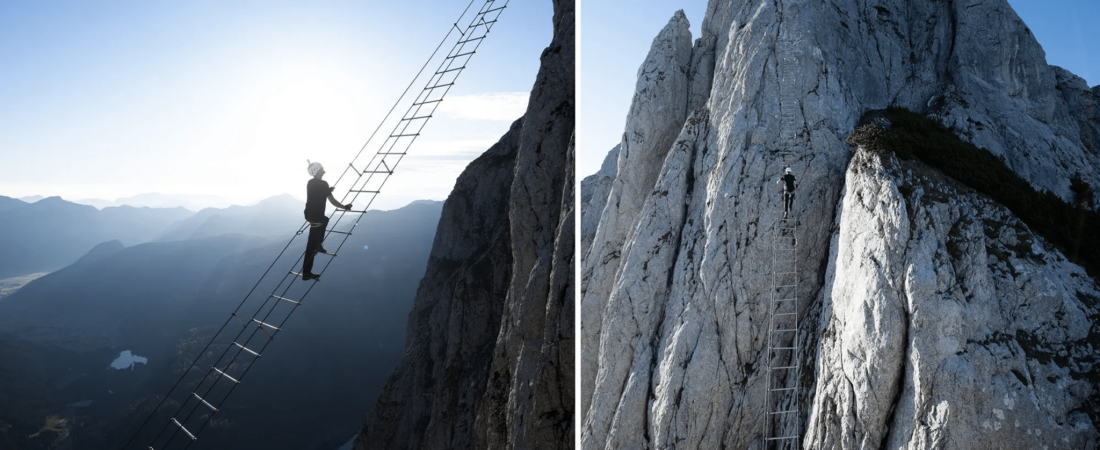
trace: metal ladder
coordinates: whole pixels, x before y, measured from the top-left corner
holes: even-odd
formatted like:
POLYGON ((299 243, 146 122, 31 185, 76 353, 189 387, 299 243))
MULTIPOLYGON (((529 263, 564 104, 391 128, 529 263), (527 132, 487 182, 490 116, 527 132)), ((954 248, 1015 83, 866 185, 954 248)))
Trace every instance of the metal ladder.
POLYGON ((766 384, 764 449, 798 449, 801 435, 800 424, 801 417, 798 402, 800 390, 800 368, 798 360, 798 281, 796 223, 793 219, 782 219, 777 225, 773 242, 772 261, 772 289, 770 293, 768 335, 766 354, 766 384))
MULTIPOLYGON (((303 261, 304 253, 294 251, 284 259, 284 254, 298 236, 310 229, 307 221, 299 229, 218 331, 134 434, 124 448, 137 448, 153 450, 189 447, 246 375, 290 317, 316 284, 302 281, 300 273, 294 271, 303 261), (266 297, 257 291, 261 284, 275 286, 266 297)), ((382 122, 332 186, 337 186, 346 176, 351 182, 340 203, 361 203, 362 210, 335 210, 330 217, 330 229, 326 229, 326 240, 334 234, 342 237, 330 253, 318 253, 329 256, 317 273, 323 275, 383 187, 498 20, 509 0, 484 0, 464 29, 458 25, 468 13, 476 0, 472 0, 445 37, 436 52, 458 31, 458 39, 377 150, 365 164, 359 159, 387 118, 382 122), (351 225, 341 230, 336 229, 349 213, 351 225)), ((408 92, 408 87, 394 106, 400 105, 408 92)), ((424 67, 436 58, 434 52, 424 67)), ((421 77, 418 73, 409 88, 421 77)))
POLYGON ((777 46, 778 60, 777 69, 779 81, 780 138, 784 145, 797 145, 808 142, 809 137, 805 132, 805 128, 800 98, 803 93, 800 89, 798 75, 801 71, 797 56, 802 50, 804 43, 804 31, 800 29, 781 30, 777 46))

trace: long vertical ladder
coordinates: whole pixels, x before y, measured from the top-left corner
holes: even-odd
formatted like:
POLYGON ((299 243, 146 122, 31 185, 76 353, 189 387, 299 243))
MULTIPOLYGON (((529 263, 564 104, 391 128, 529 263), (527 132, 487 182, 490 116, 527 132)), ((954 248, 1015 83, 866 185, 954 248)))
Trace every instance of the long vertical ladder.
POLYGON ((804 30, 798 27, 784 26, 779 33, 779 37, 776 48, 778 58, 776 66, 778 81, 779 115, 780 125, 779 146, 775 148, 779 154, 786 156, 796 155, 795 148, 809 144, 809 134, 806 132, 802 101, 800 100, 805 93, 805 89, 801 84, 801 75, 804 70, 801 66, 799 58, 804 51, 805 45, 804 30))
MULTIPOLYGON (((287 269, 273 270, 280 261, 291 261, 295 252, 285 260, 283 256, 296 238, 309 229, 310 225, 307 221, 299 229, 218 331, 203 349, 124 447, 156 450, 189 447, 235 389, 297 308, 316 284, 301 281, 301 274, 293 270, 301 265, 304 254, 297 251, 298 257, 287 269), (257 288, 267 280, 269 285, 280 279, 267 297, 257 293, 257 288), (149 444, 132 447, 139 439, 149 444), (257 307, 249 314, 246 305, 257 307)), ((337 234, 339 242, 327 256, 319 275, 328 268, 425 126, 498 20, 509 0, 485 0, 464 29, 456 22, 439 45, 446 43, 455 29, 460 33, 457 41, 371 158, 361 166, 358 161, 374 136, 367 141, 333 185, 337 186, 346 176, 351 182, 340 203, 360 203, 363 209, 350 211, 336 210, 330 218, 330 229, 326 230, 326 239, 337 234), (349 213, 351 225, 342 230, 336 229, 349 213)), ((472 0, 458 20, 466 16, 476 0, 472 0)), ((395 106, 409 93, 407 88, 395 106)), ((425 66, 435 58, 435 52, 425 66)))
POLYGON ((796 221, 783 219, 777 225, 773 242, 772 261, 772 287, 769 305, 769 320, 767 350, 766 395, 764 449, 797 449, 799 445, 801 416, 799 407, 800 381, 800 367, 798 359, 798 290, 796 221))

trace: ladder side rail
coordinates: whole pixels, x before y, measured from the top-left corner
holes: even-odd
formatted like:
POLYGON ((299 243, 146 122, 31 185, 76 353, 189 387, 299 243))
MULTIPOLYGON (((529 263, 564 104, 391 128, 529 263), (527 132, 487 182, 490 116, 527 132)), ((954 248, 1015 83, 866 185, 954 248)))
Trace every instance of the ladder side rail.
MULTIPOLYGON (((776 294, 775 290, 776 282, 775 278, 776 250, 775 239, 773 239, 772 246, 772 274, 771 278, 772 280, 768 308, 768 326, 769 334, 766 345, 766 363, 768 367, 766 371, 766 381, 764 427, 764 439, 771 438, 771 423, 772 419, 769 413, 771 412, 771 398, 772 380, 773 374, 771 368, 773 366, 772 359, 772 340, 771 331, 775 326, 775 320, 773 312, 775 305, 774 301, 776 294)), ((765 450, 767 446, 767 441, 765 441, 765 450)))
MULTIPOLYGON (((231 338, 229 342, 236 344, 242 340, 241 337, 245 331, 251 329, 253 334, 245 341, 247 345, 251 345, 251 341, 255 336, 257 331, 263 331, 267 334, 266 330, 262 330, 262 326, 256 326, 259 328, 251 328, 245 325, 238 331, 237 335, 231 338)), ((220 365, 229 352, 234 346, 226 343, 226 349, 222 351, 218 358, 212 363, 211 368, 213 369, 220 365)), ((199 381, 196 386, 196 389, 191 392, 197 392, 210 376, 211 370, 207 370, 199 381)), ((214 378, 209 387, 203 393, 202 397, 209 397, 211 392, 217 384, 217 382, 220 378, 220 375, 214 378)), ((236 353, 230 358, 225 367, 228 370, 232 365, 237 363, 237 358, 243 350, 238 349, 236 353)), ((271 296, 260 305, 257 311, 257 314, 253 314, 252 317, 256 317, 261 310, 266 307, 267 303, 271 301, 271 296)), ((231 314, 231 319, 227 320, 227 322, 231 322, 240 320, 239 310, 231 314)), ((183 402, 181 402, 180 406, 172 416, 178 416, 179 414, 187 404, 187 399, 183 402)), ((217 338, 221 336, 221 331, 225 330, 219 330, 219 332, 211 341, 211 343, 217 341, 217 338)), ((245 363, 246 367, 251 367, 255 360, 250 361, 252 362, 245 363)), ((281 301, 275 300, 272 305, 277 305, 281 301)), ((223 399, 216 402, 218 406, 225 400, 223 399)), ((286 290, 289 290, 290 285, 288 283, 286 290)), ((189 417, 184 419, 185 424, 189 417)), ((239 383, 239 380, 235 380, 235 383, 239 383)), ((288 277, 284 276, 284 280, 288 277)), ((294 282, 291 279, 291 284, 294 282)), ((260 351, 262 355, 262 348, 260 351)), ((191 396, 187 398, 190 400, 191 396)), ((158 433, 158 439, 160 434, 158 433)), ((164 425, 167 427, 168 424, 164 425)), ((276 289, 277 292, 278 287, 276 289)), ((193 413, 194 408, 192 410, 193 413)))
MULTIPOLYGON (((231 344, 227 344, 225 349, 211 365, 213 367, 219 366, 228 353, 232 346, 231 344)), ((210 372, 208 369, 204 374, 202 378, 198 379, 194 389, 190 392, 195 392, 210 378, 210 372)), ((153 440, 154 444, 162 436, 165 430, 170 429, 171 421, 166 421, 153 440)), ((168 417, 178 417, 187 404, 188 400, 183 400, 176 409, 168 417)), ((202 395, 205 399, 219 379, 215 378, 211 383, 211 385, 202 395)), ((224 330, 224 326, 211 340, 207 345, 214 343, 224 330)), ((238 333, 236 337, 232 338, 230 342, 239 340, 244 331, 243 327, 238 333)), ((205 348, 196 358, 191 367, 205 354, 205 348)), ((178 428, 169 436, 168 441, 170 442, 178 432, 178 428)), ((233 358, 226 366, 227 368, 233 364, 233 358)), ((227 322, 236 322, 232 316, 227 322)), ((185 377, 189 373, 190 367, 181 379, 185 377)), ((183 421, 185 425, 187 421, 186 417, 183 421)))
MULTIPOLYGON (((371 173, 367 174, 367 180, 362 184, 366 185, 373 180, 374 175, 379 175, 384 178, 379 184, 377 191, 388 181, 388 177, 392 172, 419 135, 427 124, 427 120, 423 120, 416 126, 416 130, 404 146, 398 153, 397 163, 389 167, 391 173, 371 173)), ((394 134, 406 134, 412 125, 412 121, 405 120, 404 126, 400 123, 395 127, 395 131, 383 144, 382 148, 391 153, 397 146, 401 139, 391 139, 394 134), (384 147, 389 142, 389 148, 384 147)), ((472 45, 472 48, 467 48, 467 43, 460 43, 455 45, 452 51, 448 56, 458 54, 463 50, 474 52, 479 48, 484 39, 476 40, 472 45)), ((442 87, 443 91, 438 97, 441 101, 450 90, 454 82, 463 71, 463 68, 452 72, 454 74, 450 81, 452 85, 442 87)), ((414 117, 420 112, 420 108, 424 104, 421 102, 414 102, 406 112, 404 118, 414 117)), ((441 62, 440 67, 437 71, 449 69, 456 59, 448 57, 441 62)), ((352 194, 352 204, 358 197, 359 193, 347 192, 341 201, 345 203, 348 198, 348 194, 352 194)), ((432 103, 432 115, 439 105, 439 102, 432 103)), ((433 76, 429 81, 429 87, 433 81, 439 82, 441 79, 433 76)), ((467 28, 472 28, 478 19, 475 17, 467 28)), ((373 197, 363 211, 369 209, 369 205, 373 203, 373 197)), ((492 27, 486 27, 485 36, 491 28, 492 27)), ((485 3, 492 5, 493 1, 490 0, 485 3)), ((423 91, 426 92, 435 91, 432 89, 423 91)), ((376 158, 381 152, 375 154, 376 158)), ((425 93, 425 97, 431 97, 425 93)), ((501 10, 497 15, 499 17, 501 10)))
MULTIPOLYGON (((156 412, 160 410, 163 405, 165 400, 172 397, 180 383, 185 379, 197 363, 206 352, 211 344, 221 335, 221 333, 232 319, 227 319, 219 331, 215 333, 212 339, 208 342, 206 347, 200 351, 181 377, 169 391, 169 392, 153 410, 147 418, 127 443, 126 446, 128 446, 146 426, 148 422, 156 412)), ((266 278, 276 263, 280 260, 282 255, 289 247, 297 236, 307 227, 303 226, 299 230, 288 242, 279 256, 277 256, 261 277, 257 281, 251 290, 245 296, 234 312, 234 314, 239 311, 241 307, 245 304, 255 290, 266 278)), ((473 4, 473 0, 472 0, 459 18, 464 17, 469 8, 473 4)), ((334 185, 338 183, 348 173, 346 168, 334 185)), ((447 40, 446 36, 440 44, 440 48, 443 42, 447 40)), ((429 64, 432 58, 429 58, 425 65, 429 64)), ((451 31, 449 28, 447 35, 449 38, 451 31)), ((415 76, 413 82, 415 84, 415 76)), ((284 274, 284 282, 286 278, 284 274)), ((398 103, 401 102, 399 98, 398 103)), ((436 50, 438 52, 438 46, 436 50)), ((433 52, 434 57, 435 52, 433 52)), ((403 99, 404 94, 402 96, 403 99)), ((293 283, 292 279, 291 283, 293 283)))
MULTIPOLYGON (((354 168, 353 164, 349 164, 348 168, 345 168, 341 175, 333 185, 337 184, 347 175, 348 171, 356 172, 357 176, 357 182, 359 177, 361 179, 363 174, 354 168)), ((397 161, 391 166, 386 168, 387 170, 385 174, 386 176, 382 178, 384 179, 380 185, 386 183, 384 182, 388 179, 388 175, 392 174, 393 166, 396 166, 404 156, 403 154, 398 155, 397 161)), ((282 252, 275 260, 261 278, 257 281, 256 286, 263 282, 267 275, 280 258, 281 260, 282 252)), ((235 311, 233 316, 236 316, 240 309, 249 298, 255 289, 255 286, 251 292, 243 299, 241 303, 235 311)), ((300 303, 296 303, 298 304, 294 304, 291 310, 283 319, 280 323, 280 329, 282 324, 286 322, 286 321, 300 303)), ((288 243, 283 252, 288 248, 296 237, 303 232, 306 226, 302 226, 299 230, 295 235, 288 243)), ((270 309, 268 309, 268 313, 263 317, 268 318, 273 313, 275 308, 280 303, 277 299, 270 309)), ((268 335, 268 342, 265 342, 262 346, 263 349, 268 345, 273 338, 273 334, 278 332, 280 330, 276 329, 272 330, 270 335, 268 335)), ((436 89, 444 89, 444 93, 441 95, 439 100, 442 100, 442 97, 446 95, 447 92, 449 92, 451 86, 450 85, 444 86, 437 88, 430 89, 433 91, 436 89)), ((262 311, 266 307, 266 303, 272 299, 274 295, 274 293, 264 300, 257 312, 262 311)), ((286 280, 289 276, 289 274, 283 276, 283 280, 276 287, 275 292, 278 292, 278 288, 284 284, 286 280)), ((379 169, 377 167, 381 165, 385 162, 384 159, 381 159, 378 164, 375 165, 374 171, 376 171, 370 175, 375 175, 379 169)), ((405 147, 405 152, 410 147, 415 140, 415 136, 411 136, 414 138, 409 140, 409 143, 405 147)), ((418 112, 425 103, 423 102, 416 102, 420 104, 414 105, 418 112)), ((296 277, 290 279, 290 283, 287 284, 287 288, 283 291, 289 290, 290 286, 294 283, 296 277)), ((255 331, 259 330, 260 331, 264 331, 266 335, 267 331, 262 329, 262 325, 258 325, 256 329, 253 332, 253 336, 255 335, 255 331)), ((345 234, 344 238, 341 241, 338 248, 343 246, 343 243, 347 241, 348 235, 345 234)), ((217 339, 220 335, 222 330, 219 330, 211 341, 211 343, 217 339)), ((480 20, 484 23, 484 17, 480 18, 476 17, 470 22, 473 23, 477 21, 480 20)), ((368 207, 371 202, 372 204, 374 199, 377 195, 376 191, 372 196, 368 203, 368 207)), ((456 58, 450 58, 446 60, 445 59, 444 63, 453 63, 456 58)), ((245 369, 245 374, 251 367, 251 365, 256 361, 253 361, 247 365, 245 369)), ((301 296, 302 300, 306 296, 313 286, 311 285, 307 290, 305 295, 301 296)), ((478 39, 476 42, 475 48, 481 44, 479 43, 485 39, 478 39)), ((353 226, 357 225, 359 220, 365 214, 360 214, 360 218, 356 220, 353 226)), ((228 346, 227 351, 223 352, 223 356, 219 357, 218 362, 222 361, 221 360, 228 351, 228 346)), ((427 120, 423 120, 425 121, 420 124, 419 128, 422 129, 427 120)), ((455 79, 457 79, 457 75, 461 73, 461 69, 453 71, 457 73, 455 79)), ((360 193, 354 193, 352 198, 358 198, 360 193)), ((331 263, 332 259, 325 263, 325 269, 331 263)), ((337 218, 337 224, 340 220, 345 214, 341 214, 339 218, 337 218)), ((199 355, 199 356, 196 360, 202 356, 205 352, 205 348, 199 355)), ((438 102, 435 102, 432 109, 434 110, 438 105, 438 102)), ((227 320, 225 324, 223 324, 223 329, 228 323, 233 320, 227 320)), ((476 26, 481 26, 481 23, 477 23, 476 25, 471 25, 469 28, 476 26)), ((485 24, 486 29, 491 28, 491 24, 485 24)), ((488 0, 487 3, 491 5, 493 2, 493 0, 488 0)), ((191 367, 189 367, 187 372, 185 370, 185 376, 190 371, 191 367)), ((469 42, 464 42, 460 45, 463 47, 469 42)), ((235 356, 240 354, 242 350, 238 350, 235 356)), ((235 383, 230 389, 234 389, 237 385, 235 383)), ((205 381, 205 376, 201 381, 200 379, 200 384, 205 381)), ((298 258, 299 263, 304 255, 303 255, 298 258)), ((192 410, 192 414, 198 404, 196 402, 196 406, 192 410)), ((158 407, 154 409, 154 413, 159 408, 159 404, 158 407)), ((251 315, 254 317, 258 316, 258 314, 251 315)), ((364 213, 368 208, 364 208, 364 213)), ((405 129, 408 128, 406 123, 405 129)), ((170 390, 169 397, 172 393, 170 390)), ((230 365, 234 364, 230 361, 230 365)), ((192 363, 192 367, 193 367, 195 363, 192 363)), ((205 426, 205 422, 204 422, 202 426, 205 426)), ((360 153, 363 152, 361 148, 360 153)), ((213 388, 211 386, 208 390, 213 388)), ((496 14, 499 16, 499 12, 496 14)), ((405 122, 411 122, 410 120, 405 122)), ((396 145, 396 141, 395 143, 392 145, 396 145)), ((348 196, 345 194, 345 198, 348 196)), ((242 333, 238 333, 238 336, 242 333)), ((235 357, 231 361, 236 359, 235 357)), ((208 373, 211 371, 207 371, 207 375, 208 373)), ((229 395, 227 393, 226 397, 229 395)), ((500 8, 501 10, 504 8, 500 8)), ((355 184, 353 181, 353 185, 355 184)), ((331 231, 329 234, 331 235, 331 231)), ((218 402, 219 404, 222 402, 218 402)), ((262 354, 262 348, 261 352, 262 354)), ((208 418, 209 421, 209 415, 208 418)))
MULTIPOLYGON (((220 410, 220 406, 224 403, 235 388, 240 384, 239 380, 241 380, 250 368, 260 359, 259 356, 251 356, 250 360, 240 363, 245 368, 237 377, 238 382, 231 384, 225 394, 220 397, 220 399, 214 400, 215 397, 211 394, 218 385, 218 379, 213 380, 201 396, 220 410)), ((212 411, 209 415, 199 415, 199 425, 193 428, 196 436, 212 418, 217 411, 212 411)), ((235 364, 238 357, 245 352, 245 346, 236 346, 230 345, 227 349, 225 353, 227 353, 235 347, 237 348, 233 358, 229 361, 226 367, 227 370, 235 364)), ((181 422, 184 424, 190 424, 192 416, 199 410, 200 403, 196 401, 181 422)), ((252 340, 256 337, 257 330, 253 329, 252 333, 245 341, 245 345, 251 345, 252 340)), ((190 396, 187 401, 181 403, 179 410, 182 411, 186 405, 190 402, 191 398, 190 396)), ((266 343, 258 349, 257 353, 262 354, 267 345, 266 343)), ((201 384, 193 392, 198 393, 201 384)), ((179 416, 178 412, 175 416, 179 416)))
MULTIPOLYGON (((204 347, 196 355, 181 376, 169 390, 169 391, 153 409, 127 443, 127 447, 149 423, 153 416, 165 406, 165 402, 175 394, 180 385, 187 377, 195 367, 198 362, 216 340, 233 320, 232 314, 214 334, 204 347)), ((237 306, 233 313, 239 311, 260 285, 278 262, 280 258, 292 244, 296 237, 309 225, 307 221, 295 235, 290 238, 280 253, 265 270, 264 272, 237 306)), ((158 439, 168 424, 167 423, 153 440, 158 439)))
MULTIPOLYGON (((419 134, 419 131, 422 130, 423 126, 426 125, 426 121, 420 124, 416 133, 412 133, 415 135, 409 140, 404 149, 407 153, 407 149, 411 147, 412 143, 415 142, 415 138, 416 138, 415 134, 419 134)), ((270 314, 274 312, 274 308, 279 303, 275 302, 277 303, 273 303, 273 307, 269 309, 268 314, 264 316, 265 319, 269 318, 270 314)), ((401 132, 409 130, 409 121, 406 121, 406 123, 404 127, 399 126, 402 124, 397 125, 401 128, 401 132)), ((444 97, 449 90, 450 90, 451 86, 446 86, 441 89, 444 89, 444 93, 439 97, 444 97)), ((383 180, 379 188, 383 185, 384 185, 385 181, 388 181, 388 175, 390 174, 385 174, 382 178, 383 180)), ((280 323, 280 328, 289 318, 289 314, 287 314, 280 323)), ((338 248, 343 246, 343 243, 347 240, 348 236, 346 234, 343 239, 341 241, 338 248)), ((348 192, 352 194, 353 201, 355 200, 354 199, 358 198, 359 194, 361 194, 357 192, 355 193, 348 192)), ((369 209, 369 204, 373 203, 373 199, 377 196, 373 194, 370 203, 368 203, 368 208, 364 208, 364 210, 369 209)), ((303 300, 307 294, 308 296, 308 291, 312 289, 312 285, 307 290, 306 294, 302 295, 301 297, 303 300)), ((479 40, 474 46, 475 49, 480 46, 481 41, 479 40)), ((325 267, 326 269, 329 264, 331 264, 331 259, 326 263, 325 262, 325 267)), ((404 155, 403 154, 398 156, 398 164, 404 155)), ((246 367, 246 371, 251 368, 251 363, 249 363, 246 367)), ((291 313, 293 312, 293 309, 297 309, 295 308, 299 305, 293 305, 291 313)), ((393 141, 395 146, 399 139, 395 139, 393 141)), ((368 179, 375 175, 373 172, 372 174, 368 175, 368 179)), ((264 342, 263 347, 264 349, 269 344, 264 342)), ((345 169, 345 173, 350 169, 350 165, 349 168, 345 169)), ((238 350, 237 355, 239 355, 241 351, 242 350, 238 350)), ((415 108, 418 108, 422 105, 416 105, 415 108)), ((433 108, 438 106, 437 102, 433 107, 433 108)), ((358 221, 357 219, 356 222, 353 226, 357 225, 358 221)), ((461 73, 461 69, 455 72, 461 73)), ((362 177, 361 173, 358 178, 362 178, 362 177)), ((276 330, 272 332, 274 333, 279 332, 276 330)), ((262 330, 262 328, 257 328, 257 330, 262 330)), ((413 107, 411 107, 410 110, 413 110, 413 107)), ((341 214, 341 219, 343 216, 343 214, 341 214)), ((465 43, 461 45, 465 46, 465 43)), ((218 402, 219 405, 222 402, 218 402)), ((289 286, 286 288, 289 289, 289 286)), ((255 331, 252 333, 255 334, 255 331)), ((263 306, 261 306, 262 310, 263 306)), ((346 199, 346 194, 345 197, 346 199)), ((197 409, 197 404, 196 407, 197 409)))
MULTIPOLYGON (((802 363, 799 357, 800 351, 798 337, 798 332, 797 330, 792 337, 792 345, 795 349, 792 353, 792 364, 796 366, 794 373, 794 387, 797 388, 791 398, 793 409, 799 412, 794 414, 794 435, 801 436, 802 416, 802 410, 800 401, 801 397, 801 377, 802 363)), ((792 290, 792 296, 795 300, 792 304, 795 313, 794 318, 794 329, 798 330, 799 328, 798 290, 800 279, 798 272, 798 258, 796 257, 791 259, 791 270, 794 274, 794 286, 792 290)), ((797 227, 792 227, 792 241, 793 255, 799 255, 798 249, 797 227)), ((800 441, 796 439, 793 443, 793 448, 800 448, 800 441)))
MULTIPOLYGON (((456 30, 462 35, 463 31, 457 27, 458 22, 461 22, 469 11, 475 0, 470 0, 467 6, 456 20, 453 27, 449 27, 447 32, 443 38, 413 78, 375 129, 364 143, 356 154, 352 159, 352 163, 356 162, 373 140, 377 134, 385 124, 393 112, 420 78, 424 71, 435 58, 439 51, 450 38, 451 34, 456 30)), ((334 185, 339 183, 339 178, 334 185)))
MULTIPOLYGON (((190 412, 180 420, 178 419, 183 411, 190 402, 191 398, 189 394, 188 398, 181 402, 174 412, 168 416, 172 419, 178 420, 183 425, 188 425, 189 419, 193 414, 199 403, 195 403, 190 412)), ((153 440, 153 444, 157 442, 166 430, 170 429, 173 431, 169 434, 163 448, 167 448, 179 434, 180 428, 171 429, 172 420, 169 420, 164 423, 161 430, 153 440)), ((216 377, 201 395, 204 398, 211 398, 210 393, 217 384, 218 379, 216 377)), ((197 392, 209 378, 209 371, 208 371, 191 392, 197 392)), ((222 353, 215 365, 221 361, 233 346, 229 345, 222 353)), ((216 406, 220 406, 223 400, 214 402, 216 406)), ((228 368, 234 363, 232 359, 226 366, 228 368)))
MULTIPOLYGON (((196 435, 200 433, 210 421, 213 418, 214 412, 211 412, 194 431, 196 435)), ((217 405, 219 406, 224 403, 240 383, 235 383, 229 387, 228 391, 217 405)), ((249 363, 241 373, 238 379, 243 379, 244 377, 252 367, 256 361, 254 360, 250 363, 249 363)), ((258 351, 262 354, 266 347, 272 340, 267 340, 258 351)), ((185 449, 190 446, 192 442, 187 442, 185 447, 185 449)), ((260 358, 256 358, 257 361, 260 358)))

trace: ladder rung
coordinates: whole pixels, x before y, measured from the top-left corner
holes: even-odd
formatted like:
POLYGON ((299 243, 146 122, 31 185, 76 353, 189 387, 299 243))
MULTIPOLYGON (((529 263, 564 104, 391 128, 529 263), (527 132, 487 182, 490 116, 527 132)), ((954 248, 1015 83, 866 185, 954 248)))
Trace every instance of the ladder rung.
MULTIPOLYGON (((444 74, 452 71, 461 70, 467 67, 465 66, 460 66, 462 67, 453 68, 441 71, 437 71, 436 74, 444 74)), ((428 116, 426 117, 430 117, 432 116, 428 116)))
POLYGON ((794 347, 773 347, 772 350, 792 350, 797 349, 794 347))
POLYGON ((252 350, 247 348, 240 344, 236 342, 232 342, 235 343, 233 344, 248 352, 258 357, 261 355, 252 350))
POLYGON ((300 302, 296 301, 290 299, 275 295, 272 295, 271 297, 288 302, 299 306, 300 302))
POLYGON ((422 105, 430 103, 437 103, 442 101, 443 99, 441 98, 439 99, 429 100, 421 102, 414 102, 413 105, 416 106, 422 105))
POLYGON ((791 388, 780 388, 770 389, 770 391, 781 391, 796 390, 799 388, 793 387, 791 388))
POLYGON ((432 90, 444 87, 446 87, 454 85, 453 81, 452 83, 443 84, 426 87, 424 90, 426 91, 428 90, 432 90))
POLYGON ((420 119, 425 119, 433 117, 432 115, 428 115, 424 116, 416 116, 408 118, 402 118, 401 121, 410 121, 420 119))
POLYGON ((378 152, 378 154, 385 155, 405 155, 408 153, 406 152, 378 152))
POLYGON ((381 192, 378 190, 352 190, 349 192, 368 193, 372 193, 377 194, 381 192))
POLYGON ((486 26, 491 24, 497 22, 497 18, 493 20, 489 21, 482 20, 476 24, 470 26, 468 29, 476 28, 476 27, 484 25, 486 26))
POLYGON ((202 403, 211 409, 215 412, 219 410, 201 397, 196 393, 192 391, 192 395, 196 398, 202 403))
POLYGON ((472 38, 465 40, 456 42, 456 45, 460 45, 468 42, 480 40, 485 38, 487 36, 479 36, 481 37, 472 38))
POLYGON ((393 171, 377 170, 368 170, 370 171, 365 171, 361 172, 362 174, 373 173, 380 173, 391 174, 392 176, 393 171))
POLYGON ((322 254, 333 257, 336 257, 337 255, 332 253, 322 252, 318 251, 317 253, 322 254))
POLYGON ((448 56, 448 57, 444 59, 453 59, 458 58, 460 57, 474 54, 477 51, 470 51, 472 52, 463 53, 452 56, 448 56))
POLYGON ((771 331, 774 333, 777 332, 787 332, 798 331, 795 329, 779 329, 771 331))
POLYGON ((772 415, 787 414, 800 412, 797 410, 786 410, 788 411, 784 411, 770 412, 767 414, 772 415))
POLYGON ((390 135, 389 137, 393 138, 408 137, 412 137, 419 136, 419 133, 415 133, 413 134, 404 134, 390 135))
POLYGON ((351 233, 350 232, 346 232, 334 230, 326 230, 331 233, 335 233, 347 235, 351 235, 351 233))
MULTIPOLYGON (((220 373, 222 377, 223 376, 229 378, 229 382, 230 381, 234 383, 240 384, 242 383, 236 380, 238 379, 228 375, 228 373, 224 372, 218 370, 218 367, 209 367, 214 371, 220 373)), ((230 367, 226 367, 227 371, 230 367)))
POLYGON ((766 440, 770 441, 779 440, 796 439, 799 437, 797 436, 785 436, 783 437, 777 437, 767 438, 766 440))
POLYGON ((797 366, 782 366, 778 367, 769 367, 769 370, 790 369, 793 369, 797 366))
POLYGON ((277 331, 281 330, 278 327, 271 325, 253 318, 252 321, 257 323, 262 326, 267 326, 277 331))
POLYGON ((353 213, 364 214, 368 211, 362 210, 363 211, 357 210, 344 210, 344 213, 353 213))
POLYGON ((479 13, 483 16, 489 13, 499 10, 501 10, 507 7, 507 5, 492 9, 479 13))
POLYGON ((174 417, 170 419, 193 440, 197 440, 197 438, 182 425, 178 420, 174 417))

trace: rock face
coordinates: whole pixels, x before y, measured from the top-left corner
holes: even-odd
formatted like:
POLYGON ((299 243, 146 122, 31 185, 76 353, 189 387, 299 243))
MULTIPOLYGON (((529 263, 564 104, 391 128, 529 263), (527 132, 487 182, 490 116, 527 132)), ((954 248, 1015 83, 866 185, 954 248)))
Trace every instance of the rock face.
POLYGON ((1100 316, 1100 295, 1094 279, 1049 247, 1003 207, 916 162, 901 163, 861 151, 853 159, 846 174, 843 199, 838 208, 834 249, 826 275, 817 380, 805 445, 814 448, 1096 448, 1098 433, 1089 417, 1100 404, 1094 330, 1100 316))
POLYGON ((573 448, 574 294, 574 149, 572 141, 574 126, 574 3, 554 1, 554 39, 544 53, 526 113, 501 140, 465 170, 445 204, 427 270, 410 313, 405 355, 391 376, 355 442, 355 449, 573 448))
POLYGON ((1067 261, 1001 207, 961 188, 944 195, 885 163, 853 158, 845 140, 864 111, 896 105, 933 116, 973 143, 988 148, 1034 186, 1071 200, 1070 180, 1075 173, 1098 187, 1096 93, 1071 73, 1046 65, 1044 52, 1005 1, 910 2, 901 0, 829 1, 710 1, 700 38, 689 49, 686 20, 678 12, 655 40, 641 71, 607 199, 594 198, 605 181, 586 181, 597 220, 582 220, 582 236, 594 236, 582 249, 581 435, 583 448, 763 448, 766 356, 773 235, 782 215, 777 178, 789 166, 800 180, 793 213, 798 249, 801 390, 786 399, 801 410, 797 423, 805 448, 998 448, 1026 442, 1057 448, 1090 448, 1097 443, 1097 281, 1067 261), (896 190, 899 184, 915 185, 920 204, 908 205, 896 190))
POLYGON ((597 225, 600 218, 600 214, 606 204, 607 198, 616 175, 616 166, 620 147, 617 145, 605 158, 600 169, 597 173, 582 180, 581 187, 581 227, 582 231, 581 244, 582 248, 590 248, 597 225))

